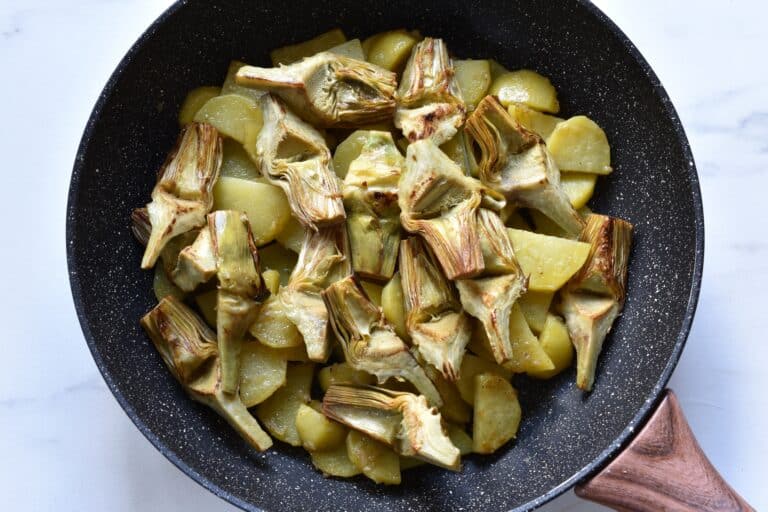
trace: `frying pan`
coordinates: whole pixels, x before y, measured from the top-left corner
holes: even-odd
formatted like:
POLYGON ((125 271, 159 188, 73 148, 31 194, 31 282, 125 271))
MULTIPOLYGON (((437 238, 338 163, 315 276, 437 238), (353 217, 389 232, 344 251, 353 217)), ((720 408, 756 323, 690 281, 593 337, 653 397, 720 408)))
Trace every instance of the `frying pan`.
POLYGON ((532 510, 580 482, 578 493, 625 510, 693 509, 749 509, 746 504, 718 478, 698 449, 673 398, 664 388, 685 344, 695 310, 703 267, 703 216, 698 180, 690 149, 677 115, 655 74, 625 35, 589 2, 540 0, 492 2, 463 1, 413 2, 404 0, 312 2, 201 1, 177 2, 146 31, 117 67, 98 100, 85 130, 74 167, 68 201, 67 253, 74 300, 86 340, 109 388, 138 428, 172 463, 211 491, 245 510, 359 510, 376 511, 479 510, 532 510), (216 414, 186 398, 139 327, 138 319, 154 305, 150 273, 139 271, 142 248, 132 240, 127 219, 132 208, 147 203, 158 169, 179 132, 175 115, 187 91, 194 86, 221 83, 230 58, 267 66, 269 49, 305 39, 339 25, 352 38, 403 26, 445 39, 458 57, 495 58, 509 68, 533 68, 550 78, 559 92, 563 117, 583 113, 596 120, 610 137, 615 173, 599 182, 593 209, 630 220, 636 229, 629 275, 628 299, 601 356, 594 391, 586 395, 574 386, 573 370, 546 382, 515 378, 525 417, 515 443, 491 457, 466 457, 461 474, 431 468, 404 472, 401 487, 379 487, 363 478, 347 481, 324 478, 312 467, 305 452, 283 445, 263 454, 251 450, 216 414))

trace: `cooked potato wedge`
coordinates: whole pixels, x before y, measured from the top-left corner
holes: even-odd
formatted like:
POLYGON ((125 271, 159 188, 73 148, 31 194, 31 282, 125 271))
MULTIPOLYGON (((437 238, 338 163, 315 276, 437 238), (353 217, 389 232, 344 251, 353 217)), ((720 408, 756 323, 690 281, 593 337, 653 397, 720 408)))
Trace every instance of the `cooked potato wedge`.
POLYGON ((406 323, 405 300, 400 275, 397 271, 382 290, 381 299, 381 305, 384 316, 393 326, 397 335, 406 341, 410 339, 407 332, 406 323))
POLYGON ((212 124, 222 135, 230 137, 244 145, 247 134, 254 131, 258 133, 263 125, 262 112, 254 100, 237 94, 227 94, 214 97, 209 100, 198 110, 193 119, 197 122, 212 124))
POLYGON ((255 243, 259 246, 271 242, 287 223, 291 216, 289 203, 282 189, 273 185, 234 177, 220 177, 213 188, 214 202, 214 210, 235 210, 244 212, 248 218, 255 243))
POLYGON ((266 287, 272 295, 276 295, 279 291, 280 283, 280 274, 277 270, 271 269, 266 269, 262 274, 262 278, 266 287))
POLYGON ((335 54, 343 56, 362 61, 365 60, 365 54, 359 39, 352 39, 329 49, 328 51, 335 54))
POLYGON ((256 341, 244 342, 241 349, 241 360, 239 393, 242 401, 248 407, 252 407, 264 401, 280 388, 286 384, 287 361, 279 351, 263 345, 256 341))
POLYGON ((572 205, 577 210, 585 206, 593 195, 597 179, 597 174, 591 173, 569 172, 562 172, 561 177, 560 186, 569 198, 572 205))
POLYGON ((292 216, 280 232, 276 236, 277 241, 285 248, 290 250, 298 254, 300 253, 305 234, 305 229, 297 219, 292 216))
POLYGON ((262 271, 267 270, 276 270, 280 276, 280 284, 283 286, 287 285, 291 274, 297 263, 298 257, 296 253, 287 249, 280 244, 275 243, 259 249, 259 260, 262 271))
POLYGON ((516 391, 507 380, 493 373, 483 373, 475 376, 475 402, 473 432, 473 452, 488 454, 494 452, 510 440, 515 438, 521 421, 521 410, 516 391))
POLYGON ((300 446, 301 442, 296 425, 296 418, 299 407, 309 402, 310 398, 310 389, 315 365, 309 364, 299 364, 294 366, 289 366, 286 375, 286 385, 278 390, 257 407, 256 415, 261 423, 269 432, 274 437, 293 446, 300 446))
POLYGON ((347 41, 346 37, 340 29, 337 28, 321 34, 309 40, 295 44, 289 45, 271 50, 270 55, 273 66, 277 66, 280 64, 289 64, 322 51, 326 51, 347 41))
POLYGON ((377 483, 395 485, 401 483, 400 464, 400 458, 390 447, 356 430, 351 430, 346 438, 347 454, 354 465, 367 477, 377 483))
POLYGON ((365 40, 362 45, 367 61, 391 71, 398 73, 402 71, 410 54, 413 47, 419 40, 414 34, 403 30, 394 30, 373 35, 365 40))
POLYGON ((251 158, 245 150, 242 144, 233 139, 226 138, 223 144, 223 156, 220 176, 237 178, 267 183, 256 166, 251 158))
POLYGON ((470 405, 474 405, 475 393, 475 377, 482 373, 493 373, 505 379, 509 379, 513 376, 511 371, 495 363, 471 354, 465 354, 460 370, 460 377, 456 384, 462 399, 470 405))
POLYGON ((293 347, 304 347, 304 342, 302 337, 295 325, 287 318, 283 305, 277 296, 270 296, 261 306, 254 321, 248 331, 260 342, 269 347, 282 349, 293 347))
POLYGON ((457 81, 468 110, 473 110, 477 105, 486 95, 491 84, 491 72, 489 60, 454 60, 455 78, 457 81))
POLYGON ((471 417, 471 412, 470 408, 462 398, 458 388, 456 384, 447 380, 440 371, 431 365, 424 365, 424 369, 427 375, 434 385, 443 401, 443 405, 440 408, 440 412, 444 419, 453 422, 463 424, 467 423, 471 417))
POLYGON ((543 349, 547 354, 554 365, 554 368, 550 370, 528 371, 529 375, 536 378, 545 379, 551 378, 571 366, 574 358, 574 347, 571 341, 567 328, 562 320, 555 315, 549 314, 547 317, 545 326, 539 337, 539 341, 543 349))
POLYGON ((521 125, 531 131, 535 132, 546 141, 551 135, 557 124, 564 121, 564 119, 554 116, 542 113, 536 110, 532 109, 521 103, 511 103, 508 108, 509 115, 521 125))
POLYGON ((218 292, 215 288, 198 294, 195 297, 195 301, 204 319, 209 326, 216 328, 217 322, 217 316, 216 309, 218 298, 218 292))
POLYGON ((448 423, 447 428, 447 433, 453 445, 458 448, 462 456, 473 452, 473 440, 461 426, 448 423))
POLYGON ((540 344, 539 341, 530 329, 519 305, 515 304, 512 308, 510 315, 510 337, 512 348, 512 359, 501 366, 515 373, 522 373, 530 371, 545 371, 553 369, 554 365, 540 344))
POLYGON ((497 96, 502 105, 506 107, 513 103, 521 103, 533 109, 545 112, 556 113, 560 110, 556 91, 549 79, 532 70, 522 69, 503 74, 495 78, 490 88, 490 94, 497 96))
POLYGON ((346 363, 338 363, 332 365, 323 367, 318 373, 318 379, 321 390, 326 391, 332 384, 346 384, 369 385, 373 385, 376 381, 375 377, 363 371, 354 369, 346 363))
POLYGON ((508 232, 517 258, 525 274, 529 275, 529 290, 535 291, 554 292, 564 285, 582 266, 589 254, 590 244, 581 242, 534 233, 527 231, 509 228, 508 232))
POLYGON ((382 307, 382 300, 383 288, 381 285, 367 281, 361 281, 360 283, 362 287, 366 293, 373 304, 378 307, 382 307))
POLYGON ((529 290, 517 302, 529 326, 534 333, 538 334, 543 330, 546 322, 548 313, 554 294, 551 292, 538 292, 529 290))
POLYGON ((346 478, 352 477, 361 473, 361 472, 351 461, 348 456, 347 451, 346 444, 344 442, 335 448, 327 451, 310 452, 310 454, 313 465, 325 475, 346 478))
POLYGON ((328 418, 314 408, 309 405, 301 404, 297 412, 296 419, 296 428, 304 448, 309 451, 325 451, 333 449, 344 443, 347 436, 347 429, 343 425, 328 418))
POLYGON ((205 103, 211 99, 221 94, 221 87, 203 86, 191 90, 187 95, 180 109, 178 118, 180 126, 183 126, 193 122, 195 116, 205 103))
POLYGON ((336 174, 342 180, 346 177, 350 163, 360 156, 363 145, 369 138, 368 130, 357 130, 351 134, 345 139, 337 145, 333 157, 333 167, 336 174))
POLYGON ((610 157, 610 148, 606 134, 595 122, 585 116, 575 116, 557 125, 547 142, 548 149, 559 169, 563 171, 577 171, 604 175, 612 172, 610 157))

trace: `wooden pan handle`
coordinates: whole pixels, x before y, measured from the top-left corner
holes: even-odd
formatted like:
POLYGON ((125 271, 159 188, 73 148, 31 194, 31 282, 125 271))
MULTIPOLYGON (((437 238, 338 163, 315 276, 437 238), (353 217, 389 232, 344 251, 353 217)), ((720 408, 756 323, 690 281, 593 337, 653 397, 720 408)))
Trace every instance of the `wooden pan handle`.
POLYGON ((752 507, 727 484, 711 464, 697 442, 685 418, 675 395, 671 390, 666 390, 663 399, 644 427, 625 449, 607 466, 590 480, 576 487, 576 495, 624 512, 646 512, 669 511, 691 512, 754 511, 752 507))

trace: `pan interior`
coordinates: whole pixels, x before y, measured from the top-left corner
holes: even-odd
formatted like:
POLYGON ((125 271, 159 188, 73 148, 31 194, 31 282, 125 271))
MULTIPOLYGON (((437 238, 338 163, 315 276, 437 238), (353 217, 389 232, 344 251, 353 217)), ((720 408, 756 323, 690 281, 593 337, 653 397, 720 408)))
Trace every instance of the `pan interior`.
POLYGON ((698 291, 703 233, 698 185, 687 141, 663 90, 634 48, 596 8, 576 2, 524 1, 492 2, 351 2, 243 2, 193 2, 175 5, 137 42, 105 89, 84 135, 71 184, 68 223, 68 253, 73 293, 86 338, 105 379, 134 422, 163 453, 206 487, 243 508, 274 510, 485 510, 528 509, 550 498, 605 461, 647 411, 668 379, 687 335, 698 291), (361 37, 387 29, 405 27, 444 39, 458 57, 495 58, 510 69, 527 67, 548 75, 559 92, 563 117, 585 113, 604 127, 611 143, 614 174, 599 181, 594 210, 628 219, 636 228, 626 307, 603 351, 594 392, 585 397, 573 384, 573 371, 545 383, 517 378, 525 418, 515 444, 490 457, 467 457, 459 474, 428 468, 404 472, 401 487, 379 487, 362 478, 350 482, 324 478, 313 469, 305 452, 282 445, 262 455, 251 450, 213 413, 189 400, 171 377, 138 325, 138 318, 154 305, 150 273, 140 271, 141 248, 132 239, 128 225, 129 210, 147 202, 157 170, 178 133, 176 113, 187 91, 195 86, 221 84, 230 58, 267 66, 269 49, 306 39, 338 25, 351 37, 361 37))

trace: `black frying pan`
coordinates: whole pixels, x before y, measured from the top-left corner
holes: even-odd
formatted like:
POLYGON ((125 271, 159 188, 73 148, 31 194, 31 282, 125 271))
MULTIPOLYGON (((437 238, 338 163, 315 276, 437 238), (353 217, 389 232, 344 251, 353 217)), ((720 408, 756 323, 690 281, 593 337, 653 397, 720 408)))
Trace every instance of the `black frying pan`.
POLYGON ((596 8, 587 2, 547 0, 491 2, 444 0, 432 2, 388 1, 285 2, 201 1, 179 2, 165 12, 133 46, 106 85, 89 120, 75 162, 69 196, 67 231, 69 269, 74 299, 85 336, 97 364, 112 392, 142 433, 179 468, 214 493, 247 510, 456 510, 532 510, 598 471, 619 452, 657 404, 685 343, 696 307, 703 262, 703 215, 697 175, 686 136, 668 97, 652 70, 625 35, 596 8), (594 391, 587 395, 575 388, 573 371, 546 382, 516 379, 525 416, 516 443, 491 457, 466 457, 461 474, 431 468, 404 472, 401 487, 379 487, 363 478, 347 481, 325 478, 313 469, 304 451, 281 445, 265 454, 254 452, 216 414, 186 398, 139 327, 138 319, 154 305, 150 273, 139 271, 142 248, 130 237, 129 210, 147 202, 158 169, 179 132, 175 115, 187 91, 194 86, 221 83, 230 58, 267 66, 269 49, 305 39, 338 25, 352 38, 398 27, 417 28, 429 35, 443 38, 458 57, 495 58, 509 68, 529 67, 549 76, 559 92, 564 115, 585 114, 596 120, 609 134, 615 173, 599 182, 593 209, 630 220, 636 227, 626 306, 601 355, 594 391))

